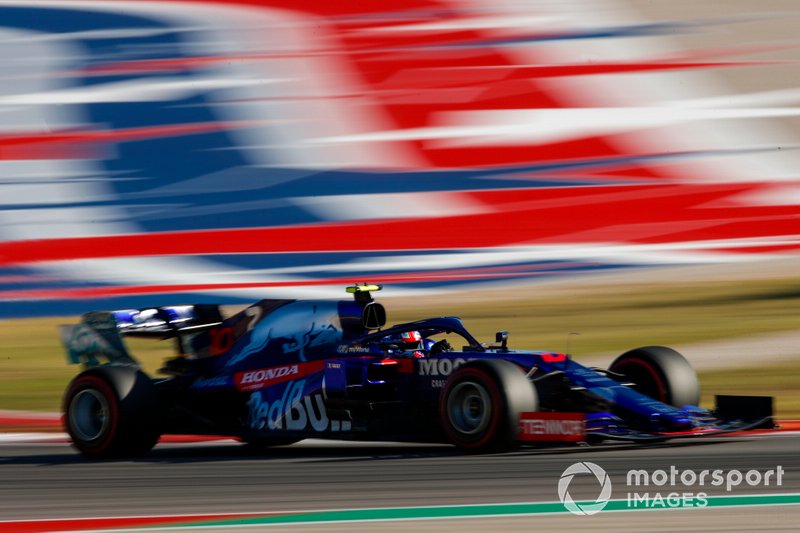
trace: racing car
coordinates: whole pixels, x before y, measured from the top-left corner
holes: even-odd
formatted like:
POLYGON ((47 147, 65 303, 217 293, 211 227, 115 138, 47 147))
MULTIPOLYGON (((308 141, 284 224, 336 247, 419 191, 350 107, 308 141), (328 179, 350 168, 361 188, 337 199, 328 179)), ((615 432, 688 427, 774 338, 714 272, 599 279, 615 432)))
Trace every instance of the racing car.
POLYGON ((469 452, 504 451, 525 443, 568 442, 598 442, 608 439, 647 441, 721 433, 771 424, 771 397, 719 397, 717 410, 700 409, 698 377, 686 359, 676 351, 662 346, 639 347, 622 354, 606 369, 585 367, 565 353, 509 349, 507 331, 497 332, 493 343, 480 343, 456 316, 437 317, 386 327, 387 311, 372 295, 380 285, 355 285, 346 289, 353 296, 342 300, 264 299, 225 318, 222 306, 205 304, 181 305, 84 313, 79 323, 60 327, 69 362, 85 367, 68 385, 63 401, 64 425, 76 449, 91 458, 147 454, 163 434, 226 435, 258 448, 289 444, 308 438, 451 443, 469 452), (155 378, 148 376, 127 349, 125 337, 172 339, 175 351, 155 378))

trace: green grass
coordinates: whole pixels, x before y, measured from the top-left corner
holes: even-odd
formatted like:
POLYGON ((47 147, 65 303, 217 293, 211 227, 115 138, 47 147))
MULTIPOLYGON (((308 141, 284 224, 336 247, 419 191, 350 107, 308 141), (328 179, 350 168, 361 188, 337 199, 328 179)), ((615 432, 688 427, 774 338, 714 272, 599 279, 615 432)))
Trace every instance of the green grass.
MULTIPOLYGON (((58 337, 58 325, 76 323, 79 317, 63 318, 25 319, 0 321, 0 409, 51 411, 60 411, 61 397, 68 383, 81 368, 67 364, 66 356, 58 337)), ((171 356, 173 345, 168 342, 127 339, 129 349, 143 365, 146 371, 154 375, 165 358, 171 356)))
MULTIPOLYGON (((560 296, 536 299, 534 288, 512 300, 477 304, 466 302, 448 305, 446 296, 440 299, 445 303, 434 305, 424 305, 424 314, 431 316, 450 314, 460 316, 468 328, 482 340, 493 340, 495 330, 510 330, 510 345, 561 351, 566 351, 568 333, 577 331, 580 335, 571 339, 571 352, 578 356, 610 352, 621 352, 633 347, 650 344, 682 344, 763 333, 800 329, 800 279, 660 285, 652 288, 644 285, 603 287, 573 292, 566 288, 560 296)), ((395 313, 389 308, 389 322, 394 323, 418 318, 420 305, 403 303, 395 313)))
POLYGON ((800 360, 787 363, 782 363, 746 368, 700 372, 699 376, 701 387, 701 406, 709 408, 713 407, 715 394, 741 394, 771 396, 775 398, 774 408, 778 418, 789 419, 800 419, 800 360))
MULTIPOLYGON (((800 278, 743 282, 663 283, 650 287, 642 284, 574 289, 566 288, 559 295, 550 290, 545 297, 537 298, 537 287, 525 289, 511 299, 471 301, 467 297, 403 300, 389 299, 384 302, 388 309, 390 323, 410 321, 430 316, 453 315, 461 316, 468 328, 481 340, 492 341, 496 330, 510 330, 510 346, 566 351, 568 332, 581 333, 571 339, 571 352, 579 358, 599 353, 620 352, 638 346, 652 344, 672 345, 782 331, 800 330, 800 278)), ((0 320, 0 409, 59 411, 61 396, 69 381, 80 369, 67 363, 57 336, 57 324, 75 323, 77 318, 0 320)), ((724 393, 776 395, 779 417, 800 417, 800 365, 800 361, 739 370, 706 372, 701 375, 705 406, 713 394, 724 393)), ((172 352, 172 344, 168 342, 138 340, 129 343, 131 351, 152 374, 172 352)))

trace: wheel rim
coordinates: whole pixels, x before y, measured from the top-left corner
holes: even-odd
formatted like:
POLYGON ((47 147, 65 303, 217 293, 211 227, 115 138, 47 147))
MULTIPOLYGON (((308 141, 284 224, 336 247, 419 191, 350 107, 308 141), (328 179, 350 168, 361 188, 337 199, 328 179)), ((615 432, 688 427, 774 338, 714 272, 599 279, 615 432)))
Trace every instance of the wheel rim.
POLYGON ((104 435, 110 423, 110 413, 109 404, 106 398, 101 392, 94 389, 85 389, 77 393, 70 405, 69 414, 69 423, 75 438, 88 442, 96 440, 104 435))
POLYGON ((492 413, 492 406, 489 392, 479 383, 469 381, 457 384, 452 390, 447 401, 447 414, 451 426, 461 434, 470 436, 479 435, 489 426, 492 413))

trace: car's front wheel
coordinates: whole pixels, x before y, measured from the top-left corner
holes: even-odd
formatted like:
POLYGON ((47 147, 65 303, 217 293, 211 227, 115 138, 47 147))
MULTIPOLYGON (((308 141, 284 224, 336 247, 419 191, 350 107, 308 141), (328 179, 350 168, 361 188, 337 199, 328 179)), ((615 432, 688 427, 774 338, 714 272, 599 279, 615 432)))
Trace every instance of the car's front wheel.
POLYGON ((466 364, 453 373, 446 383, 441 395, 439 408, 440 420, 446 435, 453 444, 464 450, 480 452, 509 450, 517 445, 520 412, 537 411, 538 400, 534 386, 525 376, 521 368, 510 362, 502 360, 483 360, 466 364))
POLYGON ((675 350, 664 346, 649 346, 633 349, 621 355, 610 365, 609 370, 614 373, 623 375, 626 379, 634 383, 634 388, 640 392, 663 403, 679 407, 687 405, 698 405, 700 397, 700 387, 696 373, 684 356, 675 350))

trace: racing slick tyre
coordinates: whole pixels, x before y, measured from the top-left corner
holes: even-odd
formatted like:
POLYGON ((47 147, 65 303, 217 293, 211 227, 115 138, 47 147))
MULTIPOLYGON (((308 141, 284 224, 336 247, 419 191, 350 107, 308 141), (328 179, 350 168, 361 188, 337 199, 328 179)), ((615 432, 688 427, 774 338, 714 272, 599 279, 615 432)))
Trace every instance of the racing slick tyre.
POLYGON ((452 374, 443 388, 439 403, 439 417, 449 441, 465 451, 478 452, 506 451, 516 447, 519 430, 519 415, 523 412, 536 411, 538 407, 538 397, 534 386, 527 378, 521 368, 511 362, 503 360, 479 360, 465 364, 452 374))
POLYGON ((609 368, 611 372, 624 375, 627 379, 635 384, 634 389, 661 402, 677 407, 682 407, 686 405, 698 405, 700 397, 700 389, 697 376, 693 368, 683 355, 673 349, 662 346, 649 346, 633 349, 623 354, 613 361, 609 368))
POLYGON ((136 368, 120 366, 104 366, 90 369, 76 376, 70 384, 65 395, 63 406, 65 428, 70 436, 74 447, 89 458, 103 458, 144 455, 153 447, 160 436, 159 409, 157 392, 150 378, 136 368))

